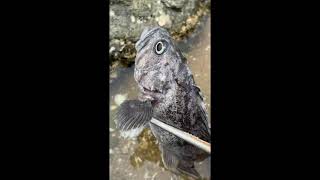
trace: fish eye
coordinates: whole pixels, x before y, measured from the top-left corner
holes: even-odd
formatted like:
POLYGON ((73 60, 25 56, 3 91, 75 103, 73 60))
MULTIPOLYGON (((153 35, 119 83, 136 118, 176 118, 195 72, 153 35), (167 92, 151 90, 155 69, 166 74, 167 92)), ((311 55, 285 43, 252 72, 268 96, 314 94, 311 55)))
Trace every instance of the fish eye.
POLYGON ((164 53, 167 48, 167 44, 166 41, 160 40, 162 41, 158 41, 155 46, 155 50, 156 54, 160 55, 164 53))

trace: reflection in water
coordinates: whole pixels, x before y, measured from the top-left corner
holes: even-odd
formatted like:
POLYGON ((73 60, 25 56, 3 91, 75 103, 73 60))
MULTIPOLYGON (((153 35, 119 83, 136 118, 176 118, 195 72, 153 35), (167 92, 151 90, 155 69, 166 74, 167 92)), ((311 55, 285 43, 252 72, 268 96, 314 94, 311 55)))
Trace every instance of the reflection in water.
MULTIPOLYGON (((111 180, 143 179, 158 180, 169 180, 188 179, 188 177, 175 174, 165 169, 161 157, 161 153, 156 139, 149 128, 147 128, 138 136, 136 140, 122 138, 116 128, 113 119, 114 114, 120 102, 124 99, 137 99, 138 87, 133 77, 134 67, 129 68, 118 68, 110 74, 110 117, 111 121, 109 122, 110 146, 110 157, 109 164, 111 180)), ((187 63, 193 73, 196 84, 200 87, 205 99, 205 103, 210 117, 210 34, 210 16, 200 29, 187 39, 177 43, 179 47, 188 60, 187 63)), ((196 169, 204 179, 210 179, 210 157, 199 163, 195 163, 196 169)))

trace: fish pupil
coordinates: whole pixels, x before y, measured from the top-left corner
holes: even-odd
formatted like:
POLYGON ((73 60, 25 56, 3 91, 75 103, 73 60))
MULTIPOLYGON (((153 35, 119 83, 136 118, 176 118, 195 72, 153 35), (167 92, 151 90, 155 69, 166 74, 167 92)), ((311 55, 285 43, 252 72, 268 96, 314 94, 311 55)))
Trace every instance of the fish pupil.
POLYGON ((157 46, 157 51, 161 51, 163 46, 162 47, 162 43, 160 41, 157 46))

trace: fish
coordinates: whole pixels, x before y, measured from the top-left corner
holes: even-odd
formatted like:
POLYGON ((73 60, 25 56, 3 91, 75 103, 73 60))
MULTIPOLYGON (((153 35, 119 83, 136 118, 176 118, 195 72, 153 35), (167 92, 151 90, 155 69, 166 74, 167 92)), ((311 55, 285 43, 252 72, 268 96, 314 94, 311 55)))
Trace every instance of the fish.
POLYGON ((175 44, 168 31, 161 27, 150 27, 145 28, 135 46, 137 52, 135 60, 134 78, 138 85, 139 91, 137 99, 133 100, 127 100, 121 104, 116 116, 115 122, 123 137, 133 138, 139 135, 144 128, 150 128, 153 134, 159 142, 159 146, 163 163, 165 167, 175 173, 182 173, 197 179, 202 177, 195 168, 194 162, 202 161, 211 155, 200 149, 150 122, 153 117, 162 122, 193 135, 207 142, 211 143, 211 129, 207 111, 205 105, 203 96, 200 89, 196 84, 191 71, 186 63, 186 59, 175 44))

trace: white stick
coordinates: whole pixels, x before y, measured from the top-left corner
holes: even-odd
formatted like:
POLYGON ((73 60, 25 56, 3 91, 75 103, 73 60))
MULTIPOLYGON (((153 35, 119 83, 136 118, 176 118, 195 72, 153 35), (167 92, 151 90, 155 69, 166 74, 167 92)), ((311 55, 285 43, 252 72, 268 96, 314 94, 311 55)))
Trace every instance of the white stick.
POLYGON ((151 122, 154 124, 162 128, 175 135, 184 140, 201 149, 211 154, 211 144, 205 141, 204 141, 193 135, 178 129, 164 123, 152 117, 151 122))

